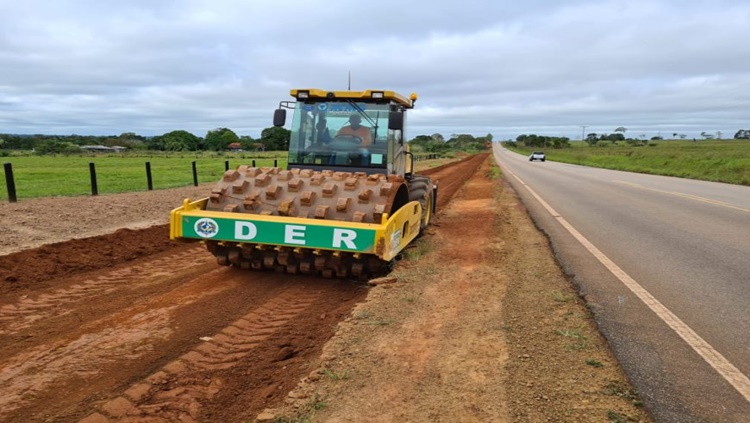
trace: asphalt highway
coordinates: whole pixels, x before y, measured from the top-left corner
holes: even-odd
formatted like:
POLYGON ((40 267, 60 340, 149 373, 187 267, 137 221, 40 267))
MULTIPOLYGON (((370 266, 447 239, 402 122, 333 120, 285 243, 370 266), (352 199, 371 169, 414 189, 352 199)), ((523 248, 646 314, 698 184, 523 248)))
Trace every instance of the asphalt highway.
POLYGON ((548 150, 546 162, 531 161, 495 144, 494 155, 507 181, 513 186, 539 228, 547 233, 561 265, 585 298, 599 326, 655 421, 680 423, 699 422, 750 422, 750 255, 750 187, 591 168, 554 162, 554 150, 548 150))

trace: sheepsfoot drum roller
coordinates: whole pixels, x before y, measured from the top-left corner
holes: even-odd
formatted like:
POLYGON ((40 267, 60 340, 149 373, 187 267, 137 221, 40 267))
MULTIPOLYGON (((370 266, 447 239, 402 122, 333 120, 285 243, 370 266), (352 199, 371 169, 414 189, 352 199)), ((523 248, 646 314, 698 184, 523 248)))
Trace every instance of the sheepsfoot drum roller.
POLYGON ((290 94, 298 101, 283 101, 274 114, 274 126, 285 126, 288 109, 293 109, 287 169, 241 166, 226 172, 207 198, 195 201, 185 200, 183 206, 171 212, 170 238, 181 240, 202 240, 221 265, 231 265, 246 269, 269 269, 280 272, 312 274, 328 277, 363 278, 385 272, 392 260, 417 237, 435 212, 437 185, 427 177, 413 174, 413 157, 406 146, 404 132, 406 109, 412 109, 417 98, 415 93, 408 98, 391 91, 327 91, 315 89, 293 89, 290 94))

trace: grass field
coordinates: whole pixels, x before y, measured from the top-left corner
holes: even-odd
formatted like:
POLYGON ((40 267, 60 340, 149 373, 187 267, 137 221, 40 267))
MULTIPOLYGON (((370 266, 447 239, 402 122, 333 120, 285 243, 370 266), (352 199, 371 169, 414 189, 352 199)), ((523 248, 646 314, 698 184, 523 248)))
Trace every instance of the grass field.
MULTIPOLYGON (((611 169, 679 177, 744 185, 750 185, 750 140, 702 140, 700 141, 650 141, 654 145, 637 147, 629 146, 621 142, 616 145, 590 147, 581 143, 572 143, 573 147, 565 149, 545 149, 548 160, 611 169)), ((513 150, 526 155, 540 148, 534 147, 530 148, 520 147, 513 150)))
MULTIPOLYGON (((0 157, 0 163, 12 163, 17 199, 53 196, 66 196, 91 194, 89 163, 95 163, 98 190, 100 194, 147 190, 146 163, 150 161, 153 189, 171 188, 193 184, 192 162, 195 161, 199 183, 218 181, 225 170, 225 162, 229 160, 229 167, 234 168, 242 164, 250 165, 254 158, 257 166, 272 166, 276 157, 278 166, 286 167, 286 152, 280 153, 269 152, 260 154, 234 153, 220 155, 212 154, 144 154, 65 156, 36 156, 32 155, 0 157)), ((7 185, 4 177, 0 184, 0 201, 8 199, 7 185)))
MULTIPOLYGON (((253 159, 258 167, 273 167, 275 159, 278 166, 286 168, 287 152, 251 153, 226 153, 219 155, 214 153, 154 154, 141 153, 57 156, 38 156, 30 154, 16 154, 0 158, 0 163, 11 163, 12 167, 18 200, 40 197, 61 196, 88 195, 92 192, 90 178, 89 163, 95 163, 98 193, 104 194, 147 190, 146 163, 150 161, 153 189, 162 189, 193 185, 192 161, 196 161, 198 183, 215 182, 220 179, 226 168, 226 161, 229 161, 229 168, 233 169, 242 164, 251 165, 253 159)), ((454 157, 416 162, 414 167, 418 170, 436 166, 455 160, 454 157)), ((0 201, 7 201, 9 197, 5 176, 0 183, 0 201)))

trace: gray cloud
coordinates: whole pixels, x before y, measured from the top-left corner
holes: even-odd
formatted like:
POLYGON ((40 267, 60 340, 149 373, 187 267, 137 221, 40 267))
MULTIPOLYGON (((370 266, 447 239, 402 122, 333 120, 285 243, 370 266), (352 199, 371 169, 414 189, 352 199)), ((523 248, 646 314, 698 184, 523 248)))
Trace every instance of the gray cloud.
POLYGON ((272 110, 296 87, 346 89, 348 72, 352 73, 352 89, 385 88, 405 93, 416 92, 421 96, 410 119, 411 136, 423 133, 493 133, 497 139, 532 133, 580 137, 582 124, 589 132, 609 132, 622 125, 634 134, 722 132, 731 136, 737 129, 750 127, 746 111, 750 105, 750 26, 750 5, 743 1, 585 1, 561 2, 541 0, 521 2, 487 1, 382 1, 375 3, 343 1, 283 1, 272 3, 239 1, 126 1, 120 2, 27 0, 23 3, 0 1, 0 132, 114 134, 131 131, 150 136, 181 128, 200 135, 215 127, 228 127, 243 135, 257 136, 270 125, 272 110))

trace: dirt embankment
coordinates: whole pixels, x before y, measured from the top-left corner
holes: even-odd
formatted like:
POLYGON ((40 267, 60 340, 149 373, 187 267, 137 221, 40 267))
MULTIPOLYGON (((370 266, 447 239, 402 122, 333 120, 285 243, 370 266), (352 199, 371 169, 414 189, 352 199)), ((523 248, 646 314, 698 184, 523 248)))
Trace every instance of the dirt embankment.
POLYGON ((51 198, 0 206, 10 244, 3 245, 0 268, 0 421, 100 422, 123 421, 313 421, 428 422, 649 421, 582 304, 555 263, 545 238, 535 229, 515 195, 486 159, 477 173, 475 165, 458 170, 447 168, 430 171, 441 183, 440 213, 426 234, 410 249, 391 275, 373 286, 305 277, 239 271, 217 266, 203 248, 167 242, 166 215, 185 197, 199 197, 211 189, 204 188, 69 199, 51 198), (65 240, 81 234, 102 236, 28 249, 36 243, 65 240), (155 225, 147 229, 120 229, 144 224, 155 225))

